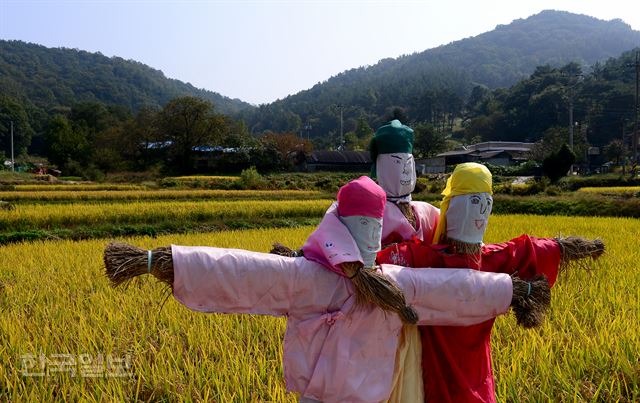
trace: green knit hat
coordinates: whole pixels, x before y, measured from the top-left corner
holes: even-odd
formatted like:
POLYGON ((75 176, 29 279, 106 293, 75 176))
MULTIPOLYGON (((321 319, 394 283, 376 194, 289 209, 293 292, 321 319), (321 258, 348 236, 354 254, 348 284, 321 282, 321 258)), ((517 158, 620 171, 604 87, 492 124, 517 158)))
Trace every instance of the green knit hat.
POLYGON ((414 131, 408 126, 404 125, 398 120, 393 120, 378 128, 370 143, 370 153, 372 161, 372 168, 371 177, 376 178, 376 162, 378 154, 405 153, 412 153, 413 149, 414 131))

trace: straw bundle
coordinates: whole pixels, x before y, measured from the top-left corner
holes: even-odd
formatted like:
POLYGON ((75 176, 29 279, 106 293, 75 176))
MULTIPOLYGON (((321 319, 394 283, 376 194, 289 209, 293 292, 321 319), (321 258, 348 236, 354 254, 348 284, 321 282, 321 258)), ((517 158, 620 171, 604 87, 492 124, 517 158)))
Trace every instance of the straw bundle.
POLYGON ((282 256, 291 257, 300 257, 304 256, 302 249, 294 250, 282 244, 282 243, 277 242, 273 244, 273 247, 269 253, 282 256))
POLYGON ((512 275, 513 290, 512 307, 518 324, 526 328, 531 328, 540 326, 551 303, 551 295, 549 283, 545 276, 540 275, 526 281, 512 275))
POLYGON ((341 265, 342 270, 351 280, 354 286, 356 297, 356 304, 359 306, 364 306, 368 304, 372 304, 384 310, 397 313, 403 322, 409 324, 415 324, 418 320, 417 312, 411 306, 407 305, 405 299, 403 291, 392 281, 386 277, 383 273, 377 270, 364 268, 360 262, 346 262, 341 265))
POLYGON ((397 202, 396 205, 412 227, 414 229, 416 229, 416 217, 412 207, 410 203, 406 202, 397 202))
POLYGON ((115 287, 126 284, 134 278, 141 275, 150 273, 160 281, 172 287, 174 278, 173 271, 173 263, 170 247, 161 247, 152 250, 151 270, 149 271, 148 261, 149 257, 148 251, 125 243, 114 242, 107 245, 104 254, 105 274, 110 281, 112 286, 115 287))
POLYGON ((482 244, 480 243, 471 243, 449 238, 445 235, 442 235, 440 243, 443 244, 449 245, 448 249, 449 253, 454 254, 470 255, 475 263, 479 265, 481 260, 482 244))
POLYGON ((605 251, 605 245, 601 239, 590 240, 580 237, 570 236, 572 237, 560 238, 556 238, 556 241, 559 245, 561 249, 561 260, 560 271, 563 272, 571 268, 586 269, 590 269, 588 258, 594 261, 600 257, 605 251))

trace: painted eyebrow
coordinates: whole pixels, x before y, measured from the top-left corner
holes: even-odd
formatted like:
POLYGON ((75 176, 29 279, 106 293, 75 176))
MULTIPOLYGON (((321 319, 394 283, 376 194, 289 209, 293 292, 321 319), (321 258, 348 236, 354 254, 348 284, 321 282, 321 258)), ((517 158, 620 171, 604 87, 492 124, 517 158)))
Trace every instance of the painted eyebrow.
POLYGON ((400 160, 403 158, 395 155, 389 155, 393 158, 400 159, 400 160))

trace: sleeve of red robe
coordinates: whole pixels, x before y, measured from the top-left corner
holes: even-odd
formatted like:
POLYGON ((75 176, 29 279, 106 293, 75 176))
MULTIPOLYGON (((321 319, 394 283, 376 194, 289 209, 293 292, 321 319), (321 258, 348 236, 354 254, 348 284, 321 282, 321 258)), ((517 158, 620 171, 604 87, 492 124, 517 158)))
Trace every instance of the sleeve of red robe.
POLYGON ((561 259, 561 249, 556 240, 551 238, 537 238, 526 235, 522 235, 507 242, 502 243, 483 245, 482 250, 482 259, 479 261, 445 253, 446 245, 428 245, 412 241, 405 242, 388 247, 378 253, 377 259, 379 263, 388 263, 411 267, 472 267, 487 272, 513 274, 517 272, 519 277, 525 279, 541 274, 547 277, 551 286, 556 282, 561 259))
POLYGON ((483 246, 481 270, 491 272, 513 274, 517 272, 520 278, 527 279, 541 274, 546 276, 551 286, 553 286, 557 278, 561 260, 561 251, 560 246, 556 240, 551 238, 537 238, 526 235, 522 235, 504 243, 491 244, 483 246))

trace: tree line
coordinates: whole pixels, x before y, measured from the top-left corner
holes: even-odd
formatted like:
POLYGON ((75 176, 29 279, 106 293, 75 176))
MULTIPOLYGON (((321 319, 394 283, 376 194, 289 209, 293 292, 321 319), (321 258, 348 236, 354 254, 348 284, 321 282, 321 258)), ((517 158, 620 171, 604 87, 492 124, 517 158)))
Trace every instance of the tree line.
MULTIPOLYGON (((291 133, 271 133, 258 136, 250 136, 243 122, 217 112, 210 101, 195 97, 186 96, 173 99, 161 108, 145 107, 134 113, 120 106, 108 105, 97 102, 80 102, 63 111, 58 111, 49 118, 42 134, 42 155, 62 170, 65 175, 87 177, 95 179, 108 172, 136 171, 154 171, 165 174, 186 174, 200 171, 237 172, 252 165, 263 171, 273 171, 289 169, 296 163, 296 155, 311 151, 311 144, 291 133)), ((15 101, 3 95, 0 99, 0 123, 14 121, 17 154, 25 154, 33 132, 26 114, 15 101)), ((8 155, 7 127, 0 127, 1 139, 4 149, 0 154, 8 155)))

